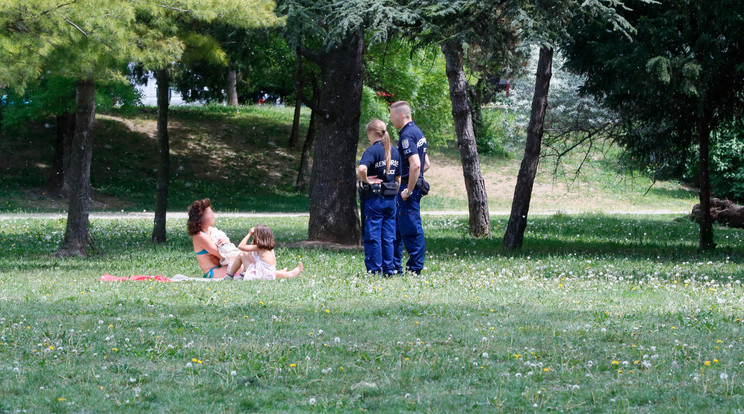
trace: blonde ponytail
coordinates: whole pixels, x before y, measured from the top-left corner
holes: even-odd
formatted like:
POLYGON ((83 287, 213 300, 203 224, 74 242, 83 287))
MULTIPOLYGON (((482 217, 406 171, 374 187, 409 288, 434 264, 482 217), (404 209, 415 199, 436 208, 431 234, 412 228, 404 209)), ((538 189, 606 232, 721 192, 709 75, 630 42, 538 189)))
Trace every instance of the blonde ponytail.
POLYGON ((382 140, 385 151, 386 168, 385 172, 386 178, 388 174, 389 175, 391 163, 391 145, 390 138, 389 134, 387 130, 385 130, 382 140))
POLYGON ((391 164, 391 146, 390 137, 386 125, 382 120, 378 119, 374 119, 366 125, 366 132, 374 132, 376 136, 378 136, 382 142, 385 150, 386 172, 386 178, 389 173, 391 164))

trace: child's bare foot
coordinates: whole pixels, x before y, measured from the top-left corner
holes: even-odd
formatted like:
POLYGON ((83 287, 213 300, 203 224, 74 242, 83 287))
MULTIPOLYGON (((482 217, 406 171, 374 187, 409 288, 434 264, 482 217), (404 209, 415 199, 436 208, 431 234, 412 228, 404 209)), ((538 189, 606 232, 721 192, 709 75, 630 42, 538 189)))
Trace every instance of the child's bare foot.
POLYGON ((302 262, 299 262, 297 267, 293 269, 290 273, 293 276, 291 277, 295 277, 299 275, 303 270, 303 266, 302 262))

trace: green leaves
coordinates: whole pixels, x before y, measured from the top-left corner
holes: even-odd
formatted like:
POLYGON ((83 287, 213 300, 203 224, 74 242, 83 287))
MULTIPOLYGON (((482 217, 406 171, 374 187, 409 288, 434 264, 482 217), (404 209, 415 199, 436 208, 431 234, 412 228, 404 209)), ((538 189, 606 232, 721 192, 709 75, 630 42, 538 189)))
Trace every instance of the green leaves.
POLYGON ((661 82, 665 84, 670 83, 671 79, 671 65, 668 59, 662 56, 658 56, 649 60, 646 64, 646 71, 651 75, 661 82))
POLYGON ((245 28, 279 24, 281 20, 273 13, 274 2, 264 0, 199 0, 170 0, 154 2, 146 0, 88 0, 84 2, 72 1, 64 3, 48 0, 12 0, 0 5, 0 59, 12 63, 0 69, 0 83, 21 89, 44 68, 60 76, 101 80, 121 79, 119 68, 131 62, 143 63, 148 68, 162 67, 180 59, 186 44, 190 42, 191 50, 212 62, 226 63, 226 57, 215 40, 189 29, 182 38, 183 26, 209 23, 218 19, 222 22, 245 28))

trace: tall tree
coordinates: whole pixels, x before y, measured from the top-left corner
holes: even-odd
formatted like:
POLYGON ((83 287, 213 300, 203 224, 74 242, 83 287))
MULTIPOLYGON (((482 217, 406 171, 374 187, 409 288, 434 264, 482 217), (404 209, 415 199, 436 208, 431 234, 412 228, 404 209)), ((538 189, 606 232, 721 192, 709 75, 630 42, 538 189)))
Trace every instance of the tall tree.
POLYGON ((547 109, 554 52, 568 37, 568 30, 577 15, 593 16, 604 24, 605 30, 609 28, 620 32, 624 37, 634 30, 618 11, 624 7, 623 1, 581 0, 542 0, 532 2, 526 1, 519 4, 514 22, 525 45, 533 45, 540 48, 531 112, 524 154, 515 188, 511 211, 503 241, 503 247, 507 249, 517 249, 522 246, 528 215, 533 186, 538 166, 544 130, 544 123, 547 109))
POLYGON ((441 47, 447 62, 447 75, 450 86, 450 96, 452 103, 452 110, 458 140, 457 144, 460 152, 464 178, 468 197, 470 234, 475 237, 488 236, 491 229, 487 195, 484 181, 480 167, 475 134, 473 126, 472 109, 467 95, 468 87, 463 65, 463 57, 464 53, 461 42, 445 41, 441 47))
MULTIPOLYGON (((196 13, 185 13, 180 9, 143 9, 138 14, 138 23, 143 32, 142 50, 150 49, 152 43, 158 43, 161 53, 155 54, 143 53, 140 62, 143 67, 154 71, 158 89, 157 96, 158 115, 157 130, 159 157, 156 204, 152 236, 152 240, 158 244, 166 241, 166 219, 170 178, 170 146, 168 130, 168 120, 170 89, 173 63, 180 60, 190 63, 197 61, 203 61, 213 65, 229 66, 227 56, 220 44, 211 34, 215 32, 223 34, 273 24, 277 21, 273 11, 273 1, 248 1, 236 2, 222 1, 205 6, 194 4, 196 13), (162 53, 163 48, 167 48, 168 53, 162 53), (219 17, 220 22, 214 21, 219 17)), ((234 64, 229 70, 228 104, 237 105, 237 93, 235 89, 237 78, 234 64)))
POLYGON ((305 58, 319 66, 321 73, 321 87, 315 122, 317 140, 311 175, 308 238, 314 240, 358 245, 361 236, 357 211, 354 167, 359 139, 359 127, 362 91, 363 57, 366 41, 377 42, 385 40, 397 25, 410 23, 414 16, 406 9, 386 0, 312 1, 287 0, 278 2, 280 13, 287 16, 287 37, 293 47, 300 46, 300 52, 305 58), (300 38, 304 44, 322 44, 316 50, 300 44, 300 38))
POLYGON ((621 114, 627 131, 621 142, 635 158, 649 165, 685 162, 680 155, 695 149, 698 154, 698 171, 700 211, 699 250, 709 250, 715 247, 710 207, 709 151, 711 132, 739 117, 744 106, 742 100, 744 89, 744 48, 740 42, 744 37, 744 4, 740 2, 691 0, 653 4, 637 1, 628 2, 628 8, 620 12, 637 30, 633 40, 605 32, 593 16, 579 16, 581 29, 572 30, 565 47, 569 67, 587 76, 586 91, 603 99, 606 104, 621 114))
POLYGON ((489 236, 491 229, 487 193, 480 166, 473 115, 478 113, 480 108, 472 108, 469 92, 473 85, 469 84, 466 69, 473 73, 481 73, 485 75, 505 69, 515 62, 516 35, 507 18, 512 6, 509 2, 491 1, 459 0, 455 1, 423 0, 411 6, 420 11, 420 25, 409 31, 418 41, 440 43, 446 62, 446 73, 449 84, 449 94, 465 184, 468 197, 470 234, 476 237, 489 236))
POLYGON ((38 76, 42 67, 54 68, 57 75, 76 79, 76 120, 70 155, 70 192, 67 224, 63 243, 56 254, 60 256, 86 255, 90 243, 89 226, 90 165, 92 157, 93 127, 95 116, 95 81, 122 78, 120 68, 131 62, 152 61, 156 55, 162 61, 173 59, 167 56, 175 50, 173 41, 160 42, 163 38, 158 30, 138 21, 138 16, 158 16, 172 12, 186 13, 194 19, 216 17, 219 9, 227 16, 237 15, 245 4, 223 0, 204 5, 196 0, 178 2, 178 7, 164 4, 118 0, 98 0, 58 3, 48 0, 14 0, 0 5, 0 18, 4 29, 0 31, 0 57, 25 63, 1 72, 0 83, 8 83, 21 90, 32 76, 38 76), (29 46, 42 45, 36 51, 29 46))
POLYGON ((298 46, 296 50, 297 63, 294 77, 295 87, 295 104, 292 128, 288 144, 289 149, 294 149, 298 143, 301 110, 303 102, 303 60, 298 46))

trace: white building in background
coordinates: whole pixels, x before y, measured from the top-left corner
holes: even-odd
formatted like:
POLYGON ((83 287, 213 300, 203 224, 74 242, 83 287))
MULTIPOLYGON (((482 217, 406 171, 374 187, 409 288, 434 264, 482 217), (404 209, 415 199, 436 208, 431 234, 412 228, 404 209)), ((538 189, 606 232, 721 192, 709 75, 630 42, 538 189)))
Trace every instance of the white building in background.
MULTIPOLYGON (((147 83, 144 85, 133 85, 141 94, 141 105, 157 107, 157 82, 152 72, 148 73, 147 83)), ((172 87, 170 89, 170 106, 201 106, 205 103, 200 101, 194 102, 186 102, 179 91, 172 87)))

